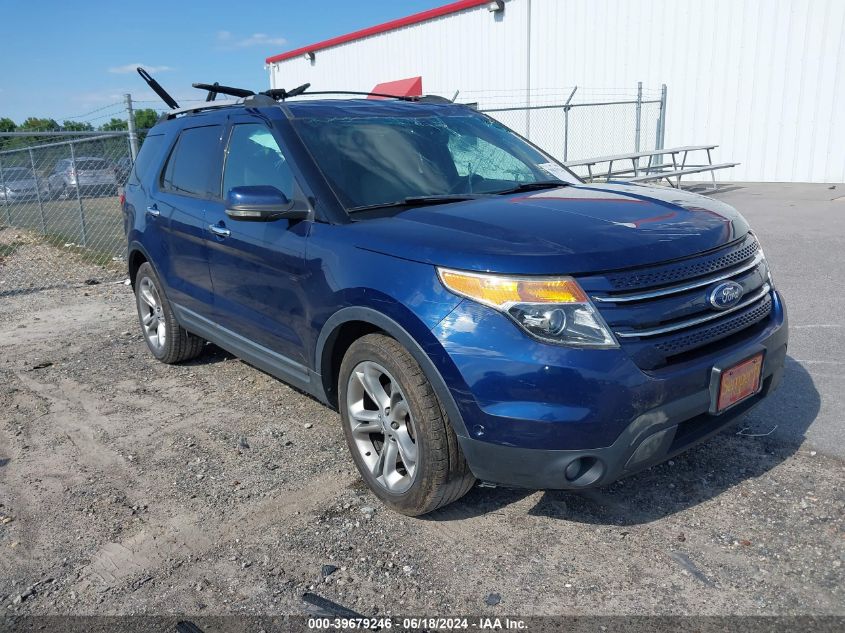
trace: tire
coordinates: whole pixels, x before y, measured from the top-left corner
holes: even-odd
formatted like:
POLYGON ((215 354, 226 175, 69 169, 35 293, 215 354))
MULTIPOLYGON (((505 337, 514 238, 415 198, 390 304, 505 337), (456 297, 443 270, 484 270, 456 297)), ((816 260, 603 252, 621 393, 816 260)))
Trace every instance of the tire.
POLYGON ((164 363, 173 364, 193 359, 201 353, 205 344, 205 340, 190 333, 180 326, 176 320, 159 279, 151 265, 146 261, 139 267, 135 280, 136 305, 142 332, 148 347, 155 358, 164 363))
POLYGON ((393 338, 382 334, 370 334, 359 339, 351 345, 342 362, 339 374, 339 409, 348 446, 357 467, 368 486, 383 503, 397 512, 411 516, 422 515, 453 502, 466 494, 476 481, 468 467, 448 418, 423 371, 407 350, 393 338))

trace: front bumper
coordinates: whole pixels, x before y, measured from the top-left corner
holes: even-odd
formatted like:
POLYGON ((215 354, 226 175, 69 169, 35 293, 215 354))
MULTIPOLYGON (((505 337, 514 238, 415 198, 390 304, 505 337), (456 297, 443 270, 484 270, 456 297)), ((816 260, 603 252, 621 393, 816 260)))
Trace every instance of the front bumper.
POLYGON ((601 486, 667 459, 712 436, 739 418, 776 388, 782 379, 788 339, 786 313, 779 296, 774 292, 774 307, 768 321, 740 342, 685 363, 654 372, 643 372, 620 350, 574 350, 527 342, 522 336, 519 349, 510 347, 515 326, 487 313, 475 321, 476 327, 464 334, 458 322, 483 315, 476 306, 464 304, 438 326, 437 333, 462 380, 445 375, 467 430, 459 439, 470 468, 478 479, 490 483, 539 489, 574 489, 601 486), (713 368, 727 368, 759 352, 764 352, 761 392, 719 415, 711 415, 713 368), (467 333, 475 339, 488 334, 500 352, 466 347, 467 333))

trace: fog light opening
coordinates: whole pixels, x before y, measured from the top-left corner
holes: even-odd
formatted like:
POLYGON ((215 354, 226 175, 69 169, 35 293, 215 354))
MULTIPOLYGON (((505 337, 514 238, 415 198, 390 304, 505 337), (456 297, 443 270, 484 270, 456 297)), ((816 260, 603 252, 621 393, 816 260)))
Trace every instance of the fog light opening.
POLYGON ((604 466, 602 462, 594 457, 586 456, 574 459, 568 463, 564 471, 564 476, 569 483, 578 486, 586 486, 595 483, 602 475, 604 471, 604 466))

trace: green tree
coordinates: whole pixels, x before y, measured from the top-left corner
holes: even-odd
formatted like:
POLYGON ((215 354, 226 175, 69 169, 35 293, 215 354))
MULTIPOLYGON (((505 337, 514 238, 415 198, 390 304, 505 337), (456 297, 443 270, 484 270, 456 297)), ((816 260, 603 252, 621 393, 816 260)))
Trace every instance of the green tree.
POLYGON ((30 131, 34 132, 41 131, 58 131, 60 128, 59 124, 53 119, 49 118, 28 117, 20 126, 19 131, 30 131))
POLYGON ((148 108, 146 109, 139 109, 134 112, 135 125, 137 130, 143 130, 151 128, 155 125, 160 115, 153 109, 148 108))
MULTIPOLYGON (((13 132, 18 128, 12 119, 5 117, 0 117, 0 132, 13 132)), ((4 149, 11 146, 14 139, 13 137, 0 137, 0 149, 4 149)))
POLYGON ((62 129, 66 131, 89 131, 93 130, 92 124, 85 122, 80 122, 65 120, 62 124, 62 129))
POLYGON ((128 129, 128 125, 125 120, 116 118, 112 118, 109 122, 102 125, 100 129, 104 131, 122 131, 128 129))
POLYGON ((2 123, 0 127, 4 131, 28 132, 33 136, 24 136, 0 139, 3 149, 13 149, 36 144, 39 140, 43 140, 43 136, 39 137, 38 132, 59 130, 60 126, 54 119, 33 117, 28 117, 23 123, 17 126, 8 119, 1 119, 2 123), (13 129, 8 129, 10 122, 13 129))

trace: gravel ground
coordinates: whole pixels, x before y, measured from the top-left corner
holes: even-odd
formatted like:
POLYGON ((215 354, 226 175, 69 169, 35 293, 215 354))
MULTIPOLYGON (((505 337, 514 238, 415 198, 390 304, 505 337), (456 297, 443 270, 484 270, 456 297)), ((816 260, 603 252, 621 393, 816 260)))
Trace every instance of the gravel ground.
MULTIPOLYGON (((0 614, 302 614, 302 594, 311 591, 363 614, 491 615, 598 614, 792 614, 845 615, 845 465, 837 452, 804 440, 804 433, 826 409, 813 381, 818 366, 791 358, 783 388, 737 427, 670 462, 605 488, 580 494, 475 488, 462 500, 427 517, 414 519, 387 512, 362 484, 348 456, 337 413, 212 346, 199 360, 180 366, 159 365, 145 350, 128 286, 106 283, 0 297, 0 614), (767 433, 779 425, 799 432, 767 433)), ((841 412, 830 425, 842 429, 841 412)))

